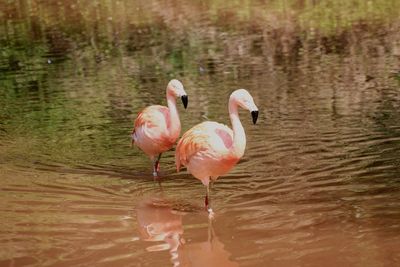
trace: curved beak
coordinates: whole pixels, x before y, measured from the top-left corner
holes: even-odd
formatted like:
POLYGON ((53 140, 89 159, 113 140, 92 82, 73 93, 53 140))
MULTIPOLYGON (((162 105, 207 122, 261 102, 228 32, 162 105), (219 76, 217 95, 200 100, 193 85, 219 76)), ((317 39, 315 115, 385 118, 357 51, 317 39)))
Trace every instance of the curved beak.
POLYGON ((254 110, 256 111, 251 111, 252 121, 253 119, 253 124, 256 124, 258 116, 258 110, 254 110))
POLYGON ((181 99, 185 109, 187 108, 188 102, 188 96, 187 95, 183 95, 182 97, 181 95, 181 99))

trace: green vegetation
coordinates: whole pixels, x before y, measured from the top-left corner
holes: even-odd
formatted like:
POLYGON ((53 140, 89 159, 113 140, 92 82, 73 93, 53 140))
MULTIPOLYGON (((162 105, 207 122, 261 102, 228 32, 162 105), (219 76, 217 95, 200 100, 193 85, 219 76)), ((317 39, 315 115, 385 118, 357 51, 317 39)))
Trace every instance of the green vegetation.
MULTIPOLYGON (((298 41, 303 48, 307 46, 306 42, 326 43, 351 34, 354 43, 365 36, 360 36, 360 29, 376 35, 398 31, 400 16, 400 2, 395 0, 319 0, 288 0, 262 1, 241 0, 231 1, 193 1, 189 4, 184 1, 120 1, 102 0, 92 1, 68 0, 59 2, 34 0, 20 1, 9 0, 0 3, 0 56, 3 68, 9 63, 9 68, 38 68, 47 62, 46 55, 58 56, 60 60, 68 58, 100 61, 111 57, 122 56, 140 51, 140 55, 154 53, 163 57, 159 62, 166 60, 174 66, 184 64, 190 66, 183 56, 187 53, 196 57, 198 61, 204 61, 204 51, 209 51, 209 57, 218 58, 227 57, 222 46, 215 47, 216 42, 231 44, 239 41, 238 35, 246 36, 247 41, 257 42, 259 46, 270 47, 265 53, 280 57, 280 53, 289 54, 298 53, 298 41), (254 34, 259 35, 254 40, 254 34)), ((165 66, 157 64, 159 68, 165 69, 165 66)), ((330 46, 326 49, 338 49, 330 46)))

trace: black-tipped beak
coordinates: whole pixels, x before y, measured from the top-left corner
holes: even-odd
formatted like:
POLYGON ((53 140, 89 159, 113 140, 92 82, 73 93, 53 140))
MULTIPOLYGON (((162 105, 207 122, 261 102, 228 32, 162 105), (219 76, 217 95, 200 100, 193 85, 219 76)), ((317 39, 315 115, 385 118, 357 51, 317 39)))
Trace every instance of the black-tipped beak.
POLYGON ((253 119, 253 124, 256 124, 258 116, 258 110, 256 111, 251 111, 252 121, 253 119))
POLYGON ((183 95, 181 98, 183 104, 185 109, 187 108, 188 102, 188 96, 187 95, 183 95))

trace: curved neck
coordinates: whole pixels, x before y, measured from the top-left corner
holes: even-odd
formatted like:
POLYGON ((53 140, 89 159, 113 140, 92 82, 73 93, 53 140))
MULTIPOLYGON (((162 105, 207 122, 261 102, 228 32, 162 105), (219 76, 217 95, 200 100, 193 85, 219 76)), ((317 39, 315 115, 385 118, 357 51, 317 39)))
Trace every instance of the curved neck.
POLYGON ((246 144, 246 137, 244 129, 240 121, 238 111, 238 106, 235 100, 231 99, 229 101, 229 114, 232 126, 233 132, 233 144, 231 148, 231 150, 235 156, 239 158, 243 156, 245 150, 246 144))
POLYGON ((168 131, 169 131, 169 135, 171 139, 175 139, 174 141, 178 138, 180 133, 181 127, 179 116, 176 105, 176 98, 172 94, 168 92, 168 88, 167 90, 167 103, 169 110, 169 117, 170 121, 168 131))

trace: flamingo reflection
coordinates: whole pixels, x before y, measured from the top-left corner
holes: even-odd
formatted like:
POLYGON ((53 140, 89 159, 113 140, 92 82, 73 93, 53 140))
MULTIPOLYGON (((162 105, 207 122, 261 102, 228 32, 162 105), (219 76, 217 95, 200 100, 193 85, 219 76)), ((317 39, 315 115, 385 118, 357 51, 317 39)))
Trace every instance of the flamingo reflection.
MULTIPOLYGON (((161 196, 155 196, 144 199, 138 203, 137 216, 141 240, 154 242, 158 241, 163 243, 147 247, 148 252, 168 250, 171 256, 171 261, 174 266, 238 266, 238 264, 229 259, 230 253, 224 249, 224 244, 220 241, 216 235, 212 225, 212 221, 208 221, 207 231, 204 232, 204 236, 207 236, 207 240, 199 242, 185 242, 183 235, 184 230, 183 227, 182 218, 186 213, 174 208, 174 204, 161 196)), ((204 229, 198 229, 200 232, 204 229)))
POLYGON ((149 252, 156 251, 169 250, 171 256, 171 260, 174 264, 174 266, 179 266, 177 261, 178 255, 178 247, 185 241, 180 237, 183 233, 182 220, 182 213, 173 210, 170 202, 161 197, 150 197, 139 202, 137 210, 137 217, 141 239, 147 241, 163 241, 163 244, 155 245, 146 248, 149 252))

